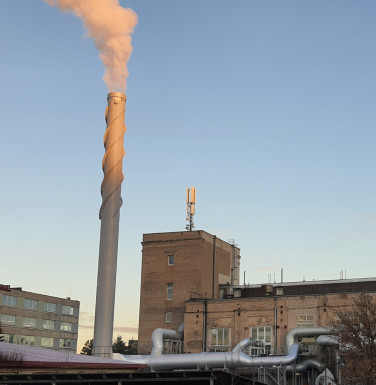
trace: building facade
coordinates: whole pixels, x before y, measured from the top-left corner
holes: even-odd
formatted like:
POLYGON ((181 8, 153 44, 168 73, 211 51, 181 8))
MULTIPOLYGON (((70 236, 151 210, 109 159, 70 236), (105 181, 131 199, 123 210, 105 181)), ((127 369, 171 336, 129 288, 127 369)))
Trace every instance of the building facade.
POLYGON ((186 302, 192 298, 217 300, 220 295, 219 284, 226 284, 239 285, 239 270, 240 250, 235 245, 224 241, 204 231, 187 231, 183 232, 144 234, 142 245, 142 266, 139 327, 138 354, 149 354, 151 350, 151 338, 153 331, 157 328, 178 329, 180 324, 184 321, 186 302))
MULTIPOLYGON (((203 351, 231 351, 240 340, 249 337, 252 342, 248 349, 248 353, 253 356, 286 354, 286 338, 289 331, 296 328, 328 327, 339 310, 351 309, 354 299, 365 293, 376 297, 376 278, 364 278, 341 280, 286 283, 279 283, 241 286, 221 285, 220 292, 220 299, 214 300, 191 299, 187 301, 184 316, 184 353, 197 353, 203 351)), ((299 341, 309 347, 315 340, 308 337, 299 341)))
POLYGON ((368 278, 239 285, 240 249, 233 244, 225 242, 203 231, 191 231, 175 233, 145 234, 143 239, 141 293, 139 323, 139 354, 151 354, 153 330, 160 329, 153 339, 156 347, 163 346, 163 354, 176 353, 231 352, 242 340, 242 351, 252 357, 256 357, 260 367, 245 370, 244 374, 255 376, 263 383, 267 383, 267 378, 274 384, 285 384, 286 379, 291 383, 307 384, 330 383, 335 384, 340 383, 340 373, 344 361, 337 341, 331 337, 330 327, 338 312, 352 310, 354 303, 364 293, 376 299, 376 278, 368 278), (293 365, 283 364, 267 367, 268 359, 291 356, 291 348, 294 343, 300 344, 293 365), (269 379, 278 377, 277 383, 269 379))
POLYGON ((17 344, 42 347, 54 349, 64 349, 76 352, 77 344, 79 313, 79 301, 54 297, 46 295, 24 291, 20 288, 11 288, 7 285, 0 285, 0 319, 3 332, 2 336, 6 342, 17 344))

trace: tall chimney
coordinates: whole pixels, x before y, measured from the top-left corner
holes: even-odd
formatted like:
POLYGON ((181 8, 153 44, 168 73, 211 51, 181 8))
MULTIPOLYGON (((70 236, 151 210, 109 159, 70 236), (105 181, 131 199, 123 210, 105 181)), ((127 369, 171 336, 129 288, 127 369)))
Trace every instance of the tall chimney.
POLYGON ((110 92, 107 97, 108 104, 105 115, 107 127, 104 136, 105 153, 103 158, 102 165, 104 176, 101 187, 102 201, 99 216, 101 223, 97 285, 93 349, 93 355, 112 359, 112 346, 115 296, 118 243, 120 209, 122 205, 121 190, 121 184, 124 178, 122 171, 122 163, 125 152, 123 144, 125 129, 125 108, 126 96, 120 92, 110 92))

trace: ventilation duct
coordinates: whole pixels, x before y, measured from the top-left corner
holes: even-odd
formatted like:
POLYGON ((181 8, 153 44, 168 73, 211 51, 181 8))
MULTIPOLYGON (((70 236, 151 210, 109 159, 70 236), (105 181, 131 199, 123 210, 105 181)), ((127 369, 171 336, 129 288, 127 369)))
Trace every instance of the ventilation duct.
MULTIPOLYGON (((220 352, 184 354, 168 354, 149 356, 129 356, 121 355, 122 359, 130 363, 141 364, 145 364, 149 366, 151 370, 157 371, 164 370, 195 369, 205 369, 226 368, 233 369, 243 367, 255 367, 264 366, 268 367, 273 366, 286 366, 293 363, 297 358, 299 351, 299 344, 293 344, 290 349, 289 354, 284 356, 260 357, 251 357, 239 350, 228 352, 220 352)), ((243 347, 246 346, 244 341, 243 347)))
POLYGON ((287 366, 287 371, 291 372, 295 371, 298 373, 300 373, 312 368, 321 373, 325 368, 325 365, 321 362, 317 360, 313 359, 308 359, 294 366, 292 365, 287 366))
POLYGON ((321 335, 316 339, 316 343, 321 346, 323 347, 327 347, 338 346, 339 344, 339 343, 335 338, 334 336, 326 335, 321 335))
POLYGON ((184 330, 184 323, 182 323, 179 327, 178 331, 176 331, 168 329, 163 329, 161 328, 155 329, 152 335, 152 347, 151 356, 155 356, 162 355, 163 352, 164 340, 165 339, 183 340, 184 330))
POLYGON ((244 349, 245 347, 249 346, 252 342, 253 341, 249 338, 246 338, 242 340, 233 348, 232 352, 240 351, 244 349))
POLYGON ((163 348, 163 341, 165 338, 174 339, 183 339, 184 327, 182 323, 177 331, 165 329, 157 329, 153 332, 152 339, 153 346, 151 355, 133 356, 120 355, 122 360, 132 363, 148 365, 150 369, 156 371, 165 370, 196 369, 200 370, 226 368, 230 369, 280 366, 287 366, 287 370, 291 371, 302 372, 312 368, 321 373, 324 367, 319 360, 309 359, 297 365, 292 365, 297 359, 299 352, 299 344, 295 343, 296 337, 310 336, 319 336, 317 343, 321 346, 333 346, 336 341, 329 335, 330 329, 320 327, 295 328, 290 331, 286 338, 286 344, 289 351, 288 355, 282 356, 252 357, 243 352, 243 349, 251 344, 251 338, 245 338, 238 343, 231 352, 209 352, 186 354, 162 354, 163 348))
POLYGON ((331 333, 330 329, 322 327, 302 327, 300 328, 295 328, 290 331, 289 332, 286 337, 286 345, 288 350, 295 342, 296 337, 310 337, 314 336, 327 335, 331 333))

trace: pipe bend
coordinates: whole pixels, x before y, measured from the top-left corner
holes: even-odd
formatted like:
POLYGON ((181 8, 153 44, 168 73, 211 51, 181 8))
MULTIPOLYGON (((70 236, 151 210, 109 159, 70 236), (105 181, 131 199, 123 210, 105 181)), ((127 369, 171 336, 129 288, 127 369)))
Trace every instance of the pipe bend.
POLYGON ((339 345, 339 341, 337 340, 335 336, 329 335, 321 335, 316 339, 316 343, 319 345, 324 347, 337 346, 339 345))
POLYGON ((303 372, 311 368, 312 368, 321 373, 325 368, 325 365, 321 362, 317 360, 313 359, 308 359, 296 365, 295 364, 295 368, 293 365, 288 365, 286 369, 290 372, 294 371, 294 370, 299 373, 303 372))
POLYGON ((179 325, 178 332, 183 334, 184 337, 184 322, 183 322, 179 325))
POLYGON ((297 328, 291 329, 288 333, 286 337, 286 345, 288 349, 295 343, 295 338, 299 336, 312 336, 327 335, 331 333, 331 329, 324 327, 300 327, 302 328, 297 328))
POLYGON ((288 354, 284 356, 277 356, 257 357, 251 358, 251 365, 249 366, 284 366, 288 365, 292 363, 297 359, 299 352, 300 348, 299 344, 294 343, 291 346, 288 354))
POLYGON ((178 331, 168 329, 156 328, 152 334, 152 347, 151 356, 154 356, 161 355, 163 351, 163 342, 165 338, 177 340, 181 340, 183 339, 184 329, 184 323, 182 323, 179 327, 178 331))
POLYGON ((233 348, 232 352, 240 351, 244 349, 246 347, 250 345, 252 341, 251 338, 247 337, 242 340, 233 348))

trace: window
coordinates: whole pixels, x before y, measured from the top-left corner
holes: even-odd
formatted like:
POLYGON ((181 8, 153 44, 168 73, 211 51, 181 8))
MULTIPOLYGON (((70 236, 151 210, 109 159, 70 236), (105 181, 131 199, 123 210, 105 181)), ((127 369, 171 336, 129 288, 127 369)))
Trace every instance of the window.
POLYGON ((44 311, 47 312, 56 312, 56 304, 52 303, 45 302, 44 305, 44 311))
POLYGON ((167 324, 168 323, 172 322, 172 312, 166 312, 166 316, 165 320, 167 324))
POLYGON ((35 328, 36 326, 36 320, 35 318, 23 317, 22 322, 22 326, 24 327, 31 328, 35 328))
POLYGON ((10 343, 14 343, 14 334, 3 334, 4 342, 10 343))
POLYGON ((173 266, 174 264, 174 255, 168 255, 168 266, 173 266))
POLYGON ((72 323, 68 322, 61 322, 60 330, 62 331, 66 331, 71 332, 72 330, 72 323))
POLYGON ((212 328, 211 331, 211 344, 210 351, 227 351, 229 350, 230 340, 230 329, 228 328, 212 328))
POLYGON ((14 315, 11 315, 1 314, 1 324, 4 325, 15 325, 15 322, 16 320, 14 315))
POLYGON ((56 329, 55 328, 54 321, 52 320, 43 320, 43 329, 52 330, 56 329))
POLYGON ((249 348, 249 354, 252 356, 257 356, 271 353, 272 339, 272 326, 259 326, 257 327, 252 327, 250 331, 250 337, 252 342, 249 348))
POLYGON ((33 310, 37 310, 37 305, 39 303, 35 300, 29 299, 25 299, 24 302, 24 308, 26 309, 33 310))
POLYGON ((6 306, 10 306, 15 307, 17 306, 17 297, 12 296, 8 295, 3 295, 2 304, 6 306))
POLYGON ((305 314, 301 315, 298 315, 296 325, 299 327, 308 327, 315 326, 315 323, 313 314, 305 314))
POLYGON ((168 300, 172 300, 173 296, 173 283, 167 283, 167 292, 166 299, 168 300))
POLYGON ((73 315, 73 307, 65 305, 63 305, 62 308, 62 314, 69 315, 73 315))
POLYGON ((163 342, 163 353, 161 354, 181 354, 182 352, 182 340, 166 339, 164 339, 163 342))
POLYGON ((41 346, 44 347, 54 347, 54 340, 53 338, 45 337, 41 337, 41 346))
POLYGON ((60 339, 59 343, 59 347, 65 349, 71 349, 72 347, 72 341, 69 339, 60 339))
POLYGON ((18 343, 18 344, 23 345, 34 346, 35 344, 35 337, 33 336, 19 336, 18 343))

